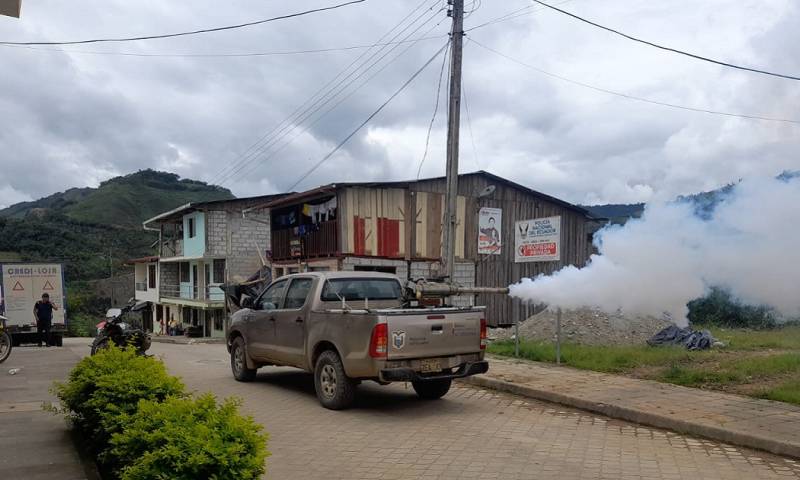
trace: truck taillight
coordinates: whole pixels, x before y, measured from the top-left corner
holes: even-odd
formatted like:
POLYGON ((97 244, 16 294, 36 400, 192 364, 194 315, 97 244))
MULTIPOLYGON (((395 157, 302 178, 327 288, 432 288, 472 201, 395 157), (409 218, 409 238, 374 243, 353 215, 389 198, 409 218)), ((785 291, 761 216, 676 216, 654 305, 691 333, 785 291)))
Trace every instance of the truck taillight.
POLYGON ((369 353, 372 358, 386 358, 388 351, 388 327, 386 323, 381 323, 376 325, 373 329, 370 341, 369 353))
POLYGON ((480 321, 480 347, 482 350, 486 348, 487 342, 487 325, 486 320, 482 318, 480 321))

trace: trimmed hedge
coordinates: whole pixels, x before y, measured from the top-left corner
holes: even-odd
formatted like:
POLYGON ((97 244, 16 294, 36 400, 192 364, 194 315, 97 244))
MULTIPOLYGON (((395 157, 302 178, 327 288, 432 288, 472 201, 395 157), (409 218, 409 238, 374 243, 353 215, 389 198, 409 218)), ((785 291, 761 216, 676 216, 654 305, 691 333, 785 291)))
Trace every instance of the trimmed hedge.
POLYGON ((138 479, 169 479, 212 478, 216 479, 257 478, 263 473, 267 437, 253 421, 238 414, 239 401, 227 400, 218 406, 213 396, 205 395, 195 399, 186 394, 184 384, 177 378, 169 375, 163 363, 156 358, 137 355, 133 348, 122 349, 113 346, 84 359, 70 372, 67 382, 54 384, 53 393, 62 401, 60 412, 67 416, 84 437, 90 450, 97 458, 99 467, 105 478, 138 479))
POLYGON ((249 418, 245 418, 237 413, 239 401, 229 399, 218 406, 214 396, 207 394, 195 399, 171 398, 162 403, 142 400, 136 413, 126 418, 126 425, 122 433, 112 436, 113 453, 125 466, 120 477, 124 480, 174 479, 179 480, 209 479, 224 480, 247 480, 259 478, 264 470, 263 466, 267 453, 265 447, 265 435, 259 434, 261 428, 249 418))

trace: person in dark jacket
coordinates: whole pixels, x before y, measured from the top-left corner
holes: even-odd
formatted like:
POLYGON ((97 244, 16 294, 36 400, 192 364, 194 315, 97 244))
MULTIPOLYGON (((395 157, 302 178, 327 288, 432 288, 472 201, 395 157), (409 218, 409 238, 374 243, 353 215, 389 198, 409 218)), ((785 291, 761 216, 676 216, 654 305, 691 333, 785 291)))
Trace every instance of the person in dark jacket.
POLYGON ((51 346, 51 342, 52 312, 59 309, 56 305, 50 302, 49 294, 45 293, 41 296, 41 300, 36 302, 33 311, 37 328, 39 343, 39 347, 42 347, 43 338, 47 347, 51 346))

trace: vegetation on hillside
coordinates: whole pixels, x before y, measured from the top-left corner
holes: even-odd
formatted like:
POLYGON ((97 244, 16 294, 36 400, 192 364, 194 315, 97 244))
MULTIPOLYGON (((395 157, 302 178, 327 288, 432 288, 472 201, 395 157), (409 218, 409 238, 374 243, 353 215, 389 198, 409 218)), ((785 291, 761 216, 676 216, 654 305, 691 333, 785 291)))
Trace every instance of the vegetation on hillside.
POLYGON ((102 183, 96 188, 75 188, 49 196, 39 200, 17 204, 0 211, 0 217, 24 219, 36 216, 57 214, 79 222, 120 226, 141 229, 141 221, 189 202, 209 201, 234 198, 228 189, 189 179, 182 179, 175 174, 147 169, 128 175, 113 178, 102 183))
POLYGON ((97 188, 74 188, 36 201, 17 204, 0 211, 0 252, 6 252, 6 257, 24 261, 48 261, 65 263, 67 282, 109 277, 110 271, 119 272, 125 269, 124 262, 129 259, 153 254, 152 244, 157 240, 157 235, 143 230, 141 221, 187 203, 234 198, 229 190, 190 179, 182 179, 175 174, 150 170, 143 170, 129 175, 113 178, 100 184, 97 188))

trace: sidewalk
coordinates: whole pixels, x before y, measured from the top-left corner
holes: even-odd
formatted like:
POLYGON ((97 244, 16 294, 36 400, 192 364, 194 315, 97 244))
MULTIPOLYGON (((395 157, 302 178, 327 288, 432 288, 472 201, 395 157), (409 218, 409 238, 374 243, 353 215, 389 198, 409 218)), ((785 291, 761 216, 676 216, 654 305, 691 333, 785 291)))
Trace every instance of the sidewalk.
POLYGON ((561 404, 640 424, 657 427, 793 457, 800 458, 800 407, 778 402, 654 382, 534 362, 489 356, 490 368, 488 373, 464 379, 467 383, 561 404))
POLYGON ((64 418, 42 410, 42 403, 56 400, 48 392, 54 380, 64 380, 80 357, 67 347, 40 348, 36 347, 14 347, 8 360, 0 365, 0 478, 4 480, 24 479, 29 480, 79 480, 96 478, 93 473, 94 466, 90 461, 83 464, 64 418), (8 374, 11 369, 20 369, 15 375, 8 374))

